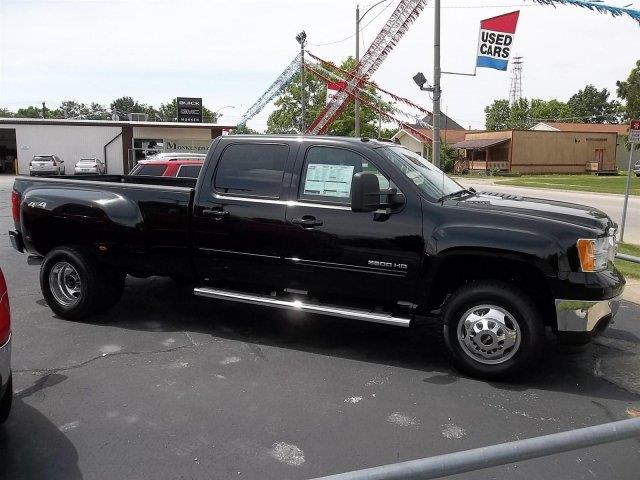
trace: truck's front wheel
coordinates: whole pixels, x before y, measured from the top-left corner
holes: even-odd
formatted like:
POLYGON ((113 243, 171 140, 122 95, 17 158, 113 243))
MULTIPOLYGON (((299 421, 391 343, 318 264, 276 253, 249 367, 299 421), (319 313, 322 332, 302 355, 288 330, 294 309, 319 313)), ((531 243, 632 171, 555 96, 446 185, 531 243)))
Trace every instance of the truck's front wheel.
POLYGON ((456 368, 473 376, 489 379, 496 379, 513 375, 527 365, 531 365, 540 352, 544 339, 544 325, 531 299, 518 289, 506 283, 487 281, 479 281, 470 283, 460 288, 449 297, 443 309, 443 339, 446 350, 456 368))
POLYGON ((75 320, 89 316, 102 306, 104 302, 104 296, 107 292, 106 277, 92 253, 83 247, 58 247, 47 254, 42 264, 40 274, 40 282, 43 295, 48 305, 54 313, 63 318, 75 320))

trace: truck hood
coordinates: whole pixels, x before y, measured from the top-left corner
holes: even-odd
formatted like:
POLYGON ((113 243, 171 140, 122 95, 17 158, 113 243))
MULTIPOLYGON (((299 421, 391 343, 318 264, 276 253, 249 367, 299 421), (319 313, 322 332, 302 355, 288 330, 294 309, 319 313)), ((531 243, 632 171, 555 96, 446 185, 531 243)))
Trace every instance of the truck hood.
POLYGON ((578 226, 590 228, 604 232, 609 228, 617 225, 603 212, 595 208, 577 204, 515 195, 486 192, 480 192, 461 199, 454 199, 458 206, 486 211, 510 212, 545 219, 559 221, 578 226))

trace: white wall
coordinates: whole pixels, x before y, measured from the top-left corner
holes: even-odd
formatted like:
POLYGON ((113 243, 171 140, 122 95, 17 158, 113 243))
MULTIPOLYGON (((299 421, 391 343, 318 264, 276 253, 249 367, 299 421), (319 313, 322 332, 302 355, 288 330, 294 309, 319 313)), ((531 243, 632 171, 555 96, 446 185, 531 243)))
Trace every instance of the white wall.
MULTIPOLYGON (((1 128, 14 128, 16 132, 16 141, 18 161, 18 174, 29 174, 29 163, 35 155, 57 154, 65 163, 66 174, 73 174, 75 165, 80 158, 87 157, 95 157, 104 161, 104 146, 122 131, 121 126, 85 126, 51 125, 3 124, 1 128)), ((123 174, 122 143, 121 136, 110 144, 107 150, 107 174, 123 174)))
POLYGON ((398 137, 400 144, 408 149, 421 155, 423 154, 423 144, 411 136, 403 132, 403 135, 398 135, 398 137))
POLYGON ((211 128, 170 128, 148 127, 133 127, 133 137, 136 139, 178 139, 201 140, 211 140, 211 128))

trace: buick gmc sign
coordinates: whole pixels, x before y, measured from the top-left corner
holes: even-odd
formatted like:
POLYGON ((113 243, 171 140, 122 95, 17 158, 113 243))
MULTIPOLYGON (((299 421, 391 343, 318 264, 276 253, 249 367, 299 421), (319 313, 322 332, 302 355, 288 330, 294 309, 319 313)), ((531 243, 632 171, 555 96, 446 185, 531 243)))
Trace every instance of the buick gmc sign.
POLYGON ((202 123, 202 98, 181 97, 177 97, 176 101, 177 107, 177 122, 196 123, 202 123))

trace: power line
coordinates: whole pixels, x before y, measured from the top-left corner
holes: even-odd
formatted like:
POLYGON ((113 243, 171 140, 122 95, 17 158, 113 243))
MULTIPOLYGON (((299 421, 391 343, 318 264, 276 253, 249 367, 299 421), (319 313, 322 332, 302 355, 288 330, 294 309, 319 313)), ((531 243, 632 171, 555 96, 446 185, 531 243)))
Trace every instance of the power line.
MULTIPOLYGON (((356 34, 354 33, 349 36, 344 38, 340 40, 334 41, 318 44, 311 44, 308 46, 317 47, 331 45, 341 43, 353 38, 356 34)), ((394 0, 390 0, 385 7, 360 29, 361 33, 365 29, 374 21, 386 10, 387 10, 393 1, 394 0)))

